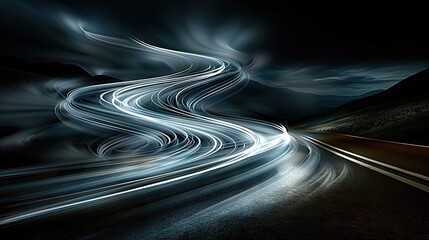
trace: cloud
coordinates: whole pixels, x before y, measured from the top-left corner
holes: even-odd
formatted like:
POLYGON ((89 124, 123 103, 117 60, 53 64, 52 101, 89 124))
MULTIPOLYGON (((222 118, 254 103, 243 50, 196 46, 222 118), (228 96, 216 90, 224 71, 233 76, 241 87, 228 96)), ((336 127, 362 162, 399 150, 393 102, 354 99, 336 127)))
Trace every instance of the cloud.
POLYGON ((326 65, 300 65, 290 66, 280 70, 259 69, 252 71, 252 79, 269 86, 288 88, 300 92, 305 92, 324 95, 342 95, 346 96, 359 95, 373 90, 386 89, 405 78, 414 74, 424 69, 429 66, 429 62, 415 62, 411 63, 375 64, 326 65))
MULTIPOLYGON (((226 1, 168 1, 168 3, 161 1, 133 3, 107 3, 100 1, 73 1, 73 3, 63 4, 53 1, 24 1, 0 1, 0 29, 2 33, 1 55, 12 55, 32 61, 57 61, 79 65, 92 74, 96 75, 103 74, 125 80, 171 73, 174 65, 155 56, 100 43, 87 38, 81 29, 107 36, 122 38, 134 36, 146 42, 168 48, 222 57, 246 63, 256 56, 257 60, 250 74, 256 80, 267 85, 289 88, 296 91, 321 94, 358 95, 374 89, 386 89, 401 80, 429 66, 428 62, 405 62, 402 57, 424 56, 427 44, 420 45, 408 40, 400 42, 392 49, 383 41, 379 44, 366 44, 368 32, 352 32, 353 39, 345 39, 326 28, 319 28, 314 21, 318 16, 311 16, 320 10, 304 14, 307 10, 296 15, 287 14, 295 10, 281 4, 245 5, 228 3, 225 8, 226 1), (396 62, 389 64, 381 64, 371 61, 380 55, 396 62), (355 36, 366 40, 358 43, 355 36), (327 64, 333 59, 341 63, 327 64), (404 51, 410 47, 417 50, 404 51)), ((338 30, 347 30, 346 26, 354 21, 343 23, 338 30)), ((417 39, 425 40, 417 33, 413 32, 417 39)), ((368 27, 374 25, 369 21, 368 27)), ((400 33, 394 31, 395 36, 400 33)), ((384 62, 382 58, 377 62, 384 62)))
POLYGON ((0 54, 17 56, 32 61, 56 61, 79 65, 93 75, 103 74, 125 80, 168 74, 176 70, 174 65, 158 56, 98 42, 88 38, 82 29, 93 33, 122 39, 137 38, 157 46, 226 58, 245 64, 253 61, 252 57, 235 50, 244 48, 261 36, 262 30, 259 25, 247 22, 245 18, 234 19, 226 17, 220 20, 216 19, 205 4, 193 10, 185 7, 196 2, 168 4, 167 10, 162 3, 141 3, 132 8, 128 7, 124 9, 116 4, 93 3, 96 8, 89 3, 73 4, 69 5, 46 1, 36 4, 30 0, 20 2, 0 3, 0 12, 7 21, 0 23, 3 38, 0 47, 0 54), (194 10, 206 8, 207 15, 194 10), (156 7, 156 11, 149 10, 156 7))

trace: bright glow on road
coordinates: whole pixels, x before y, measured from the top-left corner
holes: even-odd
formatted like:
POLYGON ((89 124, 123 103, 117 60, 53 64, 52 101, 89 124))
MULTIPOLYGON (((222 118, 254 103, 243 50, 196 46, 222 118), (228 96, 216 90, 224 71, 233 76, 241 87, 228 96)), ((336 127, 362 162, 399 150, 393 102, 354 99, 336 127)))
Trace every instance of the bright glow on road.
MULTIPOLYGON (((76 129, 100 137, 87 144, 99 159, 87 163, 63 165, 56 165, 2 172, 2 176, 12 177, 28 174, 38 175, 47 172, 77 170, 72 174, 66 174, 25 183, 11 184, 3 188, 6 192, 31 188, 36 190, 32 191, 22 191, 21 196, 10 195, 2 199, 3 203, 17 203, 16 211, 1 220, 1 224, 9 223, 90 204, 95 204, 134 193, 142 194, 146 192, 159 190, 168 191, 170 187, 196 188, 218 181, 239 176, 242 180, 255 178, 264 173, 277 168, 286 160, 285 156, 296 149, 290 144, 290 137, 283 125, 240 117, 213 115, 208 110, 209 106, 235 93, 245 86, 248 80, 248 75, 245 70, 248 66, 232 60, 166 49, 151 45, 134 38, 120 39, 89 32, 81 29, 85 36, 95 41, 136 51, 155 54, 163 61, 182 64, 182 70, 163 76, 87 86, 74 89, 55 107, 56 114, 66 124, 76 129)), ((246 63, 252 63, 250 59, 241 59, 246 63)))
MULTIPOLYGON (((89 32, 81 29, 83 34, 90 39, 107 47, 117 47, 158 56, 158 60, 174 65, 175 72, 162 76, 90 85, 74 88, 55 105, 56 116, 65 124, 81 132, 94 136, 83 143, 95 156, 87 161, 56 162, 38 166, 4 170, 0 172, 0 179, 7 179, 9 183, 0 187, 2 195, 1 204, 6 207, 0 218, 0 225, 34 219, 42 216, 106 203, 138 195, 143 204, 180 193, 191 191, 190 195, 205 192, 215 192, 233 185, 243 185, 243 192, 232 199, 214 205, 209 212, 214 216, 213 210, 221 212, 226 209, 235 208, 236 200, 253 209, 266 206, 285 197, 291 188, 322 190, 347 175, 347 168, 343 165, 335 166, 327 162, 321 162, 317 148, 289 134, 284 125, 236 116, 215 114, 210 111, 210 106, 241 90, 247 83, 249 76, 246 70, 254 61, 244 54, 239 54, 234 50, 235 60, 167 49, 150 45, 135 38, 121 39, 89 32), (247 182, 253 182, 252 186, 244 187, 247 182), (26 181, 29 176, 32 181, 26 181)), ((59 89, 69 89, 75 82, 56 80, 47 83, 43 87, 55 92, 64 93, 59 89)), ((47 97, 45 109, 49 109, 56 100, 44 95, 42 91, 33 92, 34 98, 26 94, 25 105, 30 105, 36 98, 47 97)), ((39 129, 29 129, 35 133, 39 129)))

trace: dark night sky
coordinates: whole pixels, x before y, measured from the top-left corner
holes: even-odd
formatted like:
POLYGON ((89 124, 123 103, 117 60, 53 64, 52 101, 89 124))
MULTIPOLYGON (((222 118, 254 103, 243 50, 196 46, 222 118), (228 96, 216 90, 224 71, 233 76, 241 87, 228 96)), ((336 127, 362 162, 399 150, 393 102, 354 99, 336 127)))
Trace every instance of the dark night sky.
POLYGON ((149 61, 134 53, 116 49, 107 49, 97 45, 84 37, 79 27, 97 33, 119 37, 135 36, 154 45, 195 52, 214 54, 226 43, 257 58, 255 66, 249 70, 253 79, 268 85, 290 88, 294 90, 322 94, 357 95, 368 91, 390 87, 398 81, 429 66, 429 38, 425 32, 429 20, 422 6, 379 6, 363 5, 349 2, 339 5, 288 4, 281 1, 262 1, 255 3, 248 1, 119 1, 112 3, 101 1, 72 1, 68 4, 54 1, 1 1, 0 8, 2 39, 0 54, 16 56, 29 60, 57 61, 78 64, 93 74, 106 74, 123 79, 127 79, 162 73, 168 68, 154 68, 149 61))

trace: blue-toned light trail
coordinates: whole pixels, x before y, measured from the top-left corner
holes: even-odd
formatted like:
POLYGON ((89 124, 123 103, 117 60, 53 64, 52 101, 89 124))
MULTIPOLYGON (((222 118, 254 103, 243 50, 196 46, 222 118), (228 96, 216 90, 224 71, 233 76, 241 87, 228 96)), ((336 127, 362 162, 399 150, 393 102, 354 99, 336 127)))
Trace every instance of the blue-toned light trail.
POLYGON ((22 221, 60 212, 101 204, 130 196, 151 196, 171 191, 173 196, 179 188, 184 191, 202 188, 208 189, 216 185, 244 182, 265 174, 278 175, 273 179, 297 177, 322 179, 330 170, 328 166, 315 172, 319 159, 318 154, 308 145, 308 154, 296 170, 306 169, 306 174, 284 175, 291 167, 285 168, 287 161, 297 150, 299 144, 282 125, 236 116, 222 116, 210 112, 210 106, 245 87, 249 77, 245 69, 252 64, 252 59, 243 54, 235 53, 235 60, 166 49, 150 45, 135 38, 123 39, 106 36, 82 30, 83 34, 91 40, 145 54, 156 54, 159 60, 174 65, 177 70, 173 73, 162 76, 86 86, 72 90, 55 108, 56 115, 66 124, 76 129, 97 136, 96 140, 88 142, 88 146, 97 157, 90 161, 26 168, 1 172, 1 176, 9 178, 26 175, 41 175, 52 172, 63 173, 24 182, 17 181, 0 187, 4 196, 0 201, 9 208, 0 220, 1 225, 22 221))

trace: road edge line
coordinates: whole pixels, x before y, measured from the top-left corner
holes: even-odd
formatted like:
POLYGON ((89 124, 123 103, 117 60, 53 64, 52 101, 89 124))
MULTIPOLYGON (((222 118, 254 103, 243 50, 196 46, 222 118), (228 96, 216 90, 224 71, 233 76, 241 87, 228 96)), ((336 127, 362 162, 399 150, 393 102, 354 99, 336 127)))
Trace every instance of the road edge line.
MULTIPOLYGON (((402 182, 419 189, 429 193, 429 187, 423 184, 419 183, 407 178, 390 172, 379 168, 369 164, 363 162, 335 151, 315 141, 314 141, 307 137, 303 136, 303 138, 312 143, 332 153, 345 159, 350 161, 367 168, 382 174, 395 179, 402 182)), ((378 161, 372 160, 376 163, 378 161)), ((324 143, 325 144, 329 146, 331 145, 324 143)))

